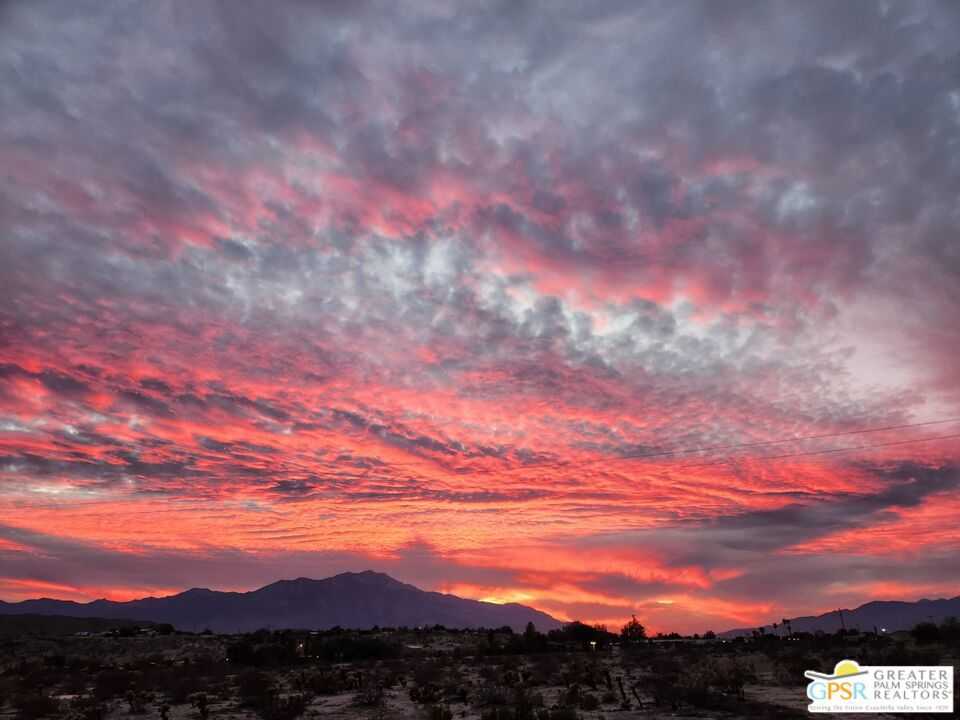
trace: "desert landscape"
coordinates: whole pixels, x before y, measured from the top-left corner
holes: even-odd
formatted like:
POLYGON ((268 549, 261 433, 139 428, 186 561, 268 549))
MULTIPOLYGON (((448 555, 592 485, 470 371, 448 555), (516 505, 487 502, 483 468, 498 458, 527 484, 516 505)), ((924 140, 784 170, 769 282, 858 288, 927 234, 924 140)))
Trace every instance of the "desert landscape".
POLYGON ((0 717, 21 720, 45 718, 176 720, 239 719, 293 720, 297 718, 431 720, 583 720, 658 718, 807 718, 804 669, 831 667, 837 657, 856 657, 864 664, 960 665, 960 624, 953 620, 886 635, 848 631, 834 633, 759 634, 734 638, 665 636, 645 637, 640 624, 631 621, 617 633, 575 622, 543 634, 531 625, 519 633, 508 628, 456 630, 441 627, 310 631, 261 631, 243 634, 183 633, 167 625, 10 615, 0 627, 0 717))
POLYGON ((952 690, 960 647, 960 0, 0 0, 0 720, 584 720, 796 718, 837 713, 957 714, 952 690))

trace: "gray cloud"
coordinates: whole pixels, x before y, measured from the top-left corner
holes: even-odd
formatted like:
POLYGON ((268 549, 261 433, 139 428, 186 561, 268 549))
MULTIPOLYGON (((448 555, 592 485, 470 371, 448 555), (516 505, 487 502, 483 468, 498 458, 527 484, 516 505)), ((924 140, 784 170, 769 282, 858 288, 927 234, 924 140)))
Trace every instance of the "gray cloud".
MULTIPOLYGON (((680 564, 752 563, 740 587, 773 570, 765 556, 806 540, 882 521, 890 512, 957 489, 952 467, 902 466, 912 476, 874 474, 871 486, 812 505, 799 479, 735 468, 722 503, 705 480, 639 464, 637 472, 579 469, 568 457, 612 458, 905 421, 921 413, 949 415, 960 400, 958 210, 960 183, 960 13, 953 2, 716 2, 502 3, 466 7, 378 2, 209 4, 94 2, 0 4, 0 412, 4 419, 1 481, 18 490, 53 481, 121 497, 166 495, 215 501, 245 488, 279 503, 308 503, 319 498, 480 506, 563 498, 570 516, 613 513, 624 494, 599 485, 627 475, 657 498, 713 498, 694 523, 643 536, 680 564), (526 485, 508 473, 539 465, 565 476, 526 485), (787 506, 752 511, 751 499, 763 492, 787 506)), ((662 519, 658 502, 633 512, 662 519)), ((830 563, 807 559, 810 574, 830 563)))

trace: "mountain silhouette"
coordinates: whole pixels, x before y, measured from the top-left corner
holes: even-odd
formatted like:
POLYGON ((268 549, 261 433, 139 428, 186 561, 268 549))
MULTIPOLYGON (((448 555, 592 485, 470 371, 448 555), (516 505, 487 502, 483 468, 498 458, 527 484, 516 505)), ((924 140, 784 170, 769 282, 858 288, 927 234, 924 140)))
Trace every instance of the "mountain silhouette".
MULTIPOLYGON (((960 617, 960 596, 949 599, 922 599, 914 602, 902 601, 872 601, 851 609, 837 610, 815 616, 806 616, 789 619, 790 627, 793 632, 819 632, 834 633, 843 627, 869 632, 885 630, 889 632, 912 629, 917 624, 931 621, 939 623, 949 617, 960 617), (839 616, 842 611, 843 623, 839 616)), ((749 635, 758 627, 733 629, 720 634, 723 638, 749 635)), ((769 633, 772 627, 768 624, 765 628, 769 633)), ((778 633, 785 632, 778 629, 778 633)))
POLYGON ((544 612, 519 604, 498 604, 462 598, 452 595, 425 591, 381 573, 366 571, 357 573, 348 572, 320 580, 305 578, 279 581, 250 592, 225 592, 196 588, 168 597, 151 597, 123 602, 102 599, 87 603, 42 598, 12 603, 0 602, 0 614, 30 614, 139 620, 171 624, 180 630, 197 631, 209 628, 216 632, 243 632, 261 629, 321 629, 333 627, 354 628, 442 625, 453 628, 509 626, 519 631, 532 621, 540 631, 559 627, 562 623, 544 612))

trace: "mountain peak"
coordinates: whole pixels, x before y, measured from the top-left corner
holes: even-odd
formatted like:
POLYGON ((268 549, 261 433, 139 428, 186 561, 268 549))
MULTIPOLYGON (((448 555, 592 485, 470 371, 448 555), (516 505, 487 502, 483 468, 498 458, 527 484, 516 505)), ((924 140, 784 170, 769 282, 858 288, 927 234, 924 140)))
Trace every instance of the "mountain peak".
MULTIPOLYGON (((882 628, 884 632, 910 629, 920 622, 930 621, 941 622, 947 617, 960 616, 960 596, 950 598, 931 599, 925 598, 913 601, 891 600, 873 600, 851 609, 845 608, 829 611, 819 615, 790 618, 790 629, 795 632, 835 632, 841 628, 854 629, 867 632, 882 628)), ((725 637, 735 637, 739 635, 748 635, 757 628, 738 628, 720 634, 725 637)))
POLYGON ((558 627, 561 623, 547 614, 520 604, 500 605, 421 590, 381 572, 365 570, 358 572, 348 572, 322 579, 302 577, 278 581, 250 592, 224 592, 197 588, 169 597, 143 599, 120 603, 105 601, 83 604, 54 601, 30 601, 0 606, 0 615, 27 611, 45 614, 132 619, 169 623, 183 630, 211 629, 222 632, 243 632, 266 628, 322 629, 337 626, 352 628, 415 626, 437 624, 461 628, 510 626, 520 630, 530 621, 543 630, 558 627))
POLYGON ((306 588, 321 584, 334 583, 340 584, 347 583, 358 583, 364 585, 378 584, 383 585, 404 586, 405 584, 384 573, 371 570, 365 570, 356 572, 348 571, 322 579, 313 578, 302 576, 292 579, 282 579, 260 588, 257 592, 273 588, 288 588, 297 587, 306 588))
POLYGON ((389 575, 384 573, 368 569, 357 572, 346 572, 338 574, 333 578, 354 578, 366 581, 376 581, 401 585, 402 583, 389 575))

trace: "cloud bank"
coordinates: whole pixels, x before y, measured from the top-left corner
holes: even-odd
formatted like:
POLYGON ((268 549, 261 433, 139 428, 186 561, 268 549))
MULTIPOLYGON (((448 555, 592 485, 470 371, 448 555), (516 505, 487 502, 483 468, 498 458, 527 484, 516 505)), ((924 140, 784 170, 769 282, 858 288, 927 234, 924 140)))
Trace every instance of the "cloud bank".
POLYGON ((960 188, 960 11, 950 2, 690 2, 578 4, 304 3, 4 3, 0 18, 0 596, 129 597, 202 584, 245 589, 282 577, 375 567, 419 584, 475 597, 527 602, 564 617, 616 623, 635 612, 656 629, 715 630, 885 597, 956 594, 959 422, 854 436, 841 433, 960 416, 960 251, 956 197, 960 188), (755 443, 813 435, 829 437, 769 446, 755 443))

